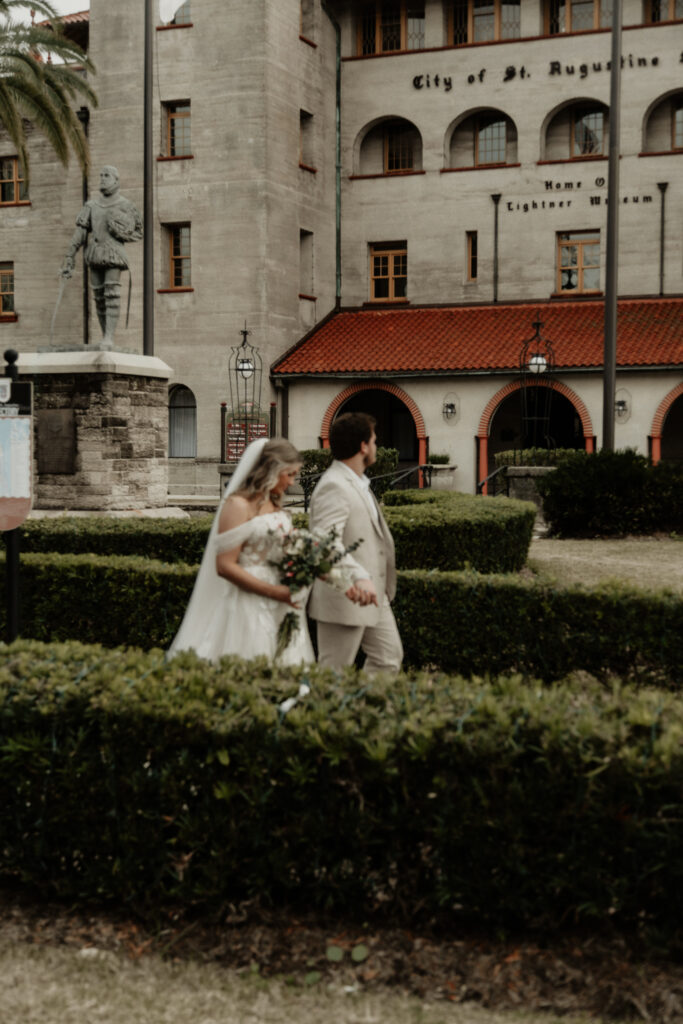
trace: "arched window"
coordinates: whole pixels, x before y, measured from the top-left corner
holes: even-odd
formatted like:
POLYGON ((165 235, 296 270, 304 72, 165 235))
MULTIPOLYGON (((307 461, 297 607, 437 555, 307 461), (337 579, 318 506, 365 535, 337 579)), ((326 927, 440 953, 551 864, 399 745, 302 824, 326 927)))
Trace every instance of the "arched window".
POLYGON ((182 385, 176 385, 169 394, 169 458, 196 458, 196 398, 190 389, 182 385))
POLYGON ((549 160, 577 160, 606 157, 608 150, 608 126, 609 120, 608 109, 605 105, 595 102, 582 102, 562 108, 550 121, 545 133, 545 148, 544 159, 549 160))
POLYGON ((448 154, 448 168, 454 168, 498 166, 517 163, 517 132, 513 121, 501 111, 488 109, 480 111, 467 117, 458 124, 452 132, 448 154))
POLYGON ((413 172, 422 170, 422 141, 419 131, 410 121, 399 118, 391 118, 380 122, 370 129, 364 137, 360 145, 358 174, 363 175, 387 175, 413 172))
POLYGON ((647 117, 644 136, 644 152, 649 153, 683 152, 683 91, 668 96, 655 105, 647 117))

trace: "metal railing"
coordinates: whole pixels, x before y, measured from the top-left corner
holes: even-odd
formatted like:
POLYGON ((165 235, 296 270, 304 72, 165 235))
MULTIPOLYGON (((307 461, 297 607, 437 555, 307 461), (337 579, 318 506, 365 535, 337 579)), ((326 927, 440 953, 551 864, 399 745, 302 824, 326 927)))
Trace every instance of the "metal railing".
POLYGON ((499 467, 482 480, 478 482, 476 490, 477 494, 481 494, 485 485, 494 480, 495 482, 493 492, 489 489, 488 493, 495 495, 504 494, 509 495, 509 483, 506 471, 508 466, 499 467), (500 474, 504 474, 505 485, 502 487, 498 487, 500 474))
MULTIPOLYGON (((431 481, 431 466, 425 465, 415 465, 406 469, 386 474, 380 474, 370 478, 370 486, 376 493, 379 481, 390 481, 390 483, 380 489, 380 496, 387 490, 394 487, 403 481, 402 488, 408 488, 408 480, 410 476, 415 475, 415 487, 419 486, 420 473, 422 472, 425 486, 429 488, 431 481)), ((301 475, 299 481, 303 491, 303 500, 287 501, 288 507, 297 507, 303 505, 304 511, 308 511, 311 496, 318 480, 323 475, 323 471, 318 473, 301 475)))

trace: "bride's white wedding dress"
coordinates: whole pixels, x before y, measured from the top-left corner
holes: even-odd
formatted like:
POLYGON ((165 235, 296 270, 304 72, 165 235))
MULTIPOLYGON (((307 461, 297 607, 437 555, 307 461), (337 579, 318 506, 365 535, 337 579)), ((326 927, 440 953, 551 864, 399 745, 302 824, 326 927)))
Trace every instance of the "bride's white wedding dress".
MULTIPOLYGON (((272 660, 275 654, 278 627, 287 612, 295 611, 299 620, 299 627, 278 661, 281 665, 315 661, 305 614, 307 591, 301 593, 298 610, 287 604, 244 590, 222 579, 221 596, 201 627, 197 627, 191 646, 200 656, 214 661, 227 654, 234 654, 249 659, 263 654, 272 660)), ((278 569, 270 563, 282 554, 281 532, 291 528, 291 521, 287 513, 279 510, 254 517, 234 529, 216 535, 213 541, 213 557, 242 545, 238 561, 251 575, 271 583, 280 583, 278 569)))

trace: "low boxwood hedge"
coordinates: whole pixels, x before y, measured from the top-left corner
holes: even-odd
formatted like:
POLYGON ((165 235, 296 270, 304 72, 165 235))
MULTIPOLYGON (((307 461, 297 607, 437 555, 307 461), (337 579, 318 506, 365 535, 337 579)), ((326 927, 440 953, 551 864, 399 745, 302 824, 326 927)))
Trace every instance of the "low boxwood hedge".
MULTIPOLYGON (((434 568, 457 569, 469 565, 483 572, 504 572, 520 569, 526 560, 534 519, 533 506, 505 499, 491 499, 462 494, 414 490, 389 492, 387 518, 396 539, 397 563, 400 568, 434 568), (399 503, 413 508, 398 508, 399 503)), ((21 549, 27 552, 138 556, 162 561, 196 564, 201 560, 212 520, 210 515, 187 519, 167 520, 97 517, 71 517, 30 520, 22 528, 21 549)), ((296 526, 308 525, 308 516, 301 511, 294 511, 293 520, 296 526)))
MULTIPOLYGON (((643 592, 616 586, 592 588, 550 586, 512 576, 483 575, 470 571, 451 573, 415 570, 400 572, 394 608, 405 649, 405 663, 467 674, 519 670, 549 681, 578 668, 602 675, 611 671, 641 680, 655 680, 672 687, 680 686, 683 661, 683 603, 676 594, 643 592)), ((197 567, 115 556, 29 554, 21 558, 22 635, 44 641, 74 639, 111 646, 130 644, 145 648, 168 647, 180 623, 194 583, 197 567)), ((0 605, 0 627, 6 608, 0 605)))
POLYGON ((457 570, 468 567, 484 573, 517 572, 525 565, 532 536, 536 513, 535 506, 531 503, 500 497, 477 496, 455 492, 427 490, 389 491, 385 496, 385 514, 396 544, 396 562, 401 569, 422 568, 426 569, 457 570))
POLYGON ((562 921, 656 924, 677 931, 683 911, 683 816, 680 812, 683 774, 683 704, 665 692, 571 679, 548 689, 515 677, 484 681, 426 674, 374 679, 320 670, 276 670, 264 663, 225 659, 216 669, 186 654, 165 665, 161 653, 20 642, 2 650, 0 669, 0 778, 4 795, 0 832, 0 871, 67 899, 110 899, 150 910, 170 901, 216 909, 243 900, 414 923, 419 920, 559 927, 562 921), (278 706, 306 681, 312 690, 286 716, 278 706))
POLYGON ((538 481, 537 485, 543 499, 544 517, 552 534, 565 537, 583 537, 666 532, 683 533, 683 465, 668 463, 653 464, 645 457, 630 449, 614 452, 605 450, 588 455, 580 453, 560 464, 555 472, 538 481))

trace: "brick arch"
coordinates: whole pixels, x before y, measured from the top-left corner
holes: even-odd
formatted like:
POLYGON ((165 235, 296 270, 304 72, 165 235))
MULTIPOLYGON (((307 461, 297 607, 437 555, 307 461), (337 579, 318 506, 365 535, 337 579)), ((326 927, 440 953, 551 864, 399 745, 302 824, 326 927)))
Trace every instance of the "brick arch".
MULTIPOLYGON (((488 473, 488 441, 490 426, 494 413, 503 400, 523 386, 520 381, 511 381, 500 389, 489 401, 483 411, 480 421, 477 436, 479 443, 478 477, 480 481, 485 479, 488 473)), ((540 382, 531 386, 551 387, 570 401, 580 418, 583 431, 586 450, 590 452, 594 451, 594 437, 591 417, 582 399, 570 388, 562 382, 554 381, 552 384, 540 382)), ((488 490, 485 484, 484 493, 488 490)))
POLYGON ((651 456, 654 463, 660 462, 661 457, 661 448, 663 428, 666 417, 671 407, 674 403, 683 393, 683 381, 675 387, 663 398, 658 407, 653 419, 651 431, 651 456))
MULTIPOLYGON (((329 431, 334 417, 341 406, 351 397, 360 392, 371 390, 382 390, 398 398, 408 409, 412 416, 416 429, 418 441, 418 464, 425 465, 427 456, 427 438, 424 420, 417 404, 406 392, 396 385, 378 381, 352 384, 333 399, 323 417, 321 428, 321 439, 323 448, 329 447, 329 431)), ((422 471, 419 470, 419 487, 424 484, 422 471)))
POLYGON ((336 414, 340 407, 353 395, 366 390, 383 390, 393 395, 403 402, 411 413, 416 429, 418 439, 421 443, 426 440, 426 431, 423 417, 415 401, 404 391, 398 386, 378 381, 374 382, 370 381, 366 383, 359 383, 351 385, 334 398, 330 404, 323 418, 321 428, 321 437, 325 448, 329 443, 329 429, 336 414))

